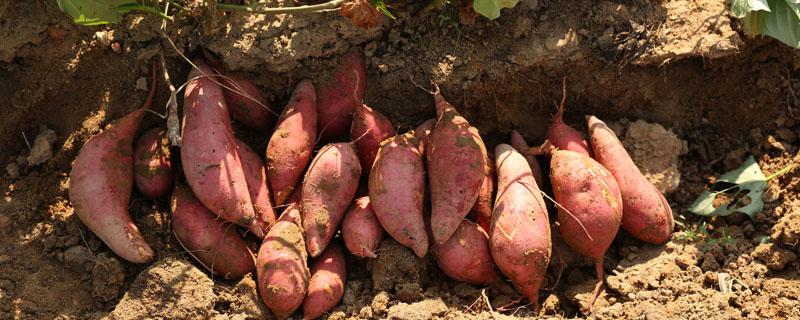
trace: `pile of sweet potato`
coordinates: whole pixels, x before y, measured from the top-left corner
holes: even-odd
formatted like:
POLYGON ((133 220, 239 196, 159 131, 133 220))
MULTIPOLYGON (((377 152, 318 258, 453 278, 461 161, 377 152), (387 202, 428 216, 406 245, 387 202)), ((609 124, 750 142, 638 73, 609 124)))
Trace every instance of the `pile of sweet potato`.
POLYGON ((363 103, 366 86, 366 65, 358 51, 345 56, 328 80, 317 86, 310 80, 299 81, 280 115, 272 110, 255 85, 196 59, 184 91, 181 156, 169 147, 163 128, 151 129, 135 140, 139 124, 152 99, 155 82, 145 106, 112 124, 109 128, 87 141, 72 166, 70 199, 80 219, 119 256, 133 263, 145 263, 155 255, 127 213, 133 185, 145 196, 156 199, 171 193, 172 229, 177 240, 193 258, 212 273, 227 278, 237 278, 256 271, 261 299, 278 318, 287 318, 301 308, 304 319, 320 317, 336 306, 342 298, 346 278, 345 259, 377 257, 379 244, 387 235, 423 258, 430 253, 443 272, 452 279, 479 285, 497 285, 507 280, 538 309, 539 289, 553 254, 546 197, 558 207, 557 230, 570 248, 596 262, 598 281, 595 298, 603 282, 603 258, 620 225, 632 235, 649 243, 662 244, 669 239, 673 226, 671 209, 665 199, 641 174, 611 130, 595 117, 588 117, 590 145, 578 131, 561 122, 563 103, 542 147, 529 147, 520 134, 513 131, 510 144, 498 144, 490 155, 477 129, 435 90, 433 100, 437 116, 411 131, 399 133, 389 119, 363 103), (269 141, 263 157, 235 136, 232 119, 269 141), (540 189, 545 181, 536 156, 550 161, 551 196, 540 189), (262 241, 255 255, 243 237, 262 241))

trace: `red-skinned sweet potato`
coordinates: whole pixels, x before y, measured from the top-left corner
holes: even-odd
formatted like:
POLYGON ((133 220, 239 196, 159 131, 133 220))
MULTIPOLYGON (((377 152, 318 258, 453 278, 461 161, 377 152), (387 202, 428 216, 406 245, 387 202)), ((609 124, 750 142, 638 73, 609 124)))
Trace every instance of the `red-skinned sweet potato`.
POLYGON ((426 148, 427 163, 432 206, 431 225, 435 242, 441 244, 448 240, 456 230, 477 200, 486 172, 486 165, 487 153, 483 142, 476 128, 472 127, 442 96, 437 87, 434 97, 438 117, 437 122, 429 138, 429 144, 426 148))
POLYGON ((135 263, 145 263, 153 257, 153 252, 130 217, 128 207, 133 186, 134 174, 133 140, 142 118, 151 104, 155 91, 155 66, 151 82, 151 91, 143 107, 114 122, 110 127, 87 141, 81 149, 79 154, 72 164, 70 179, 69 197, 75 212, 83 223, 94 233, 115 253, 126 260, 135 263))
POLYGON ((301 197, 303 224, 309 256, 316 257, 323 252, 337 230, 345 212, 353 200, 358 184, 361 173, 361 169, 355 149, 350 143, 335 143, 324 146, 318 153, 312 162, 303 180, 301 197))
POLYGON ((224 91, 224 95, 232 118, 239 122, 244 126, 260 133, 269 133, 272 128, 275 114, 270 105, 264 97, 258 87, 251 81, 243 77, 236 75, 227 74, 221 77, 221 83, 225 86, 224 91))
POLYGON ((342 224, 342 237, 346 246, 351 253, 356 256, 368 258, 376 258, 375 250, 379 247, 384 235, 384 231, 373 210, 368 196, 364 196, 356 199, 351 207, 345 215, 342 224))
POLYGON ((425 157, 425 148, 429 141, 429 137, 435 126, 437 118, 433 118, 425 121, 415 128, 414 132, 419 141, 419 145, 420 153, 425 157))
POLYGON ((449 277, 454 280, 461 282, 465 282, 476 285, 491 285, 501 281, 494 266, 494 262, 489 247, 488 236, 482 227, 477 224, 464 220, 458 229, 448 241, 441 245, 435 245, 436 259, 439 268, 449 277))
POLYGON ((495 160, 498 177, 497 196, 489 233, 489 245, 493 259, 502 273, 507 276, 518 291, 528 298, 535 310, 538 310, 538 292, 545 275, 551 255, 551 241, 547 210, 539 188, 524 157, 509 145, 500 143, 495 149, 495 160))
POLYGON ((311 158, 317 134, 317 121, 316 94, 312 83, 308 80, 304 80, 297 85, 287 105, 281 115, 275 130, 269 141, 266 153, 267 165, 267 174, 276 205, 283 205, 293 193, 301 178, 311 158))
POLYGON ((199 202, 188 187, 179 183, 175 187, 172 196, 171 208, 172 212, 172 223, 173 231, 178 241, 184 249, 210 271, 227 279, 234 278, 239 278, 246 274, 255 270, 255 266, 253 254, 237 232, 236 227, 231 224, 226 224, 199 202))
POLYGON ((173 186, 174 182, 175 174, 171 164, 169 145, 164 129, 160 128, 153 128, 141 136, 138 140, 134 148, 134 181, 138 190, 146 196, 152 199, 159 198, 167 194, 173 186))
POLYGON ((201 61, 194 61, 198 68, 191 71, 189 75, 190 80, 186 88, 184 100, 184 117, 183 121, 181 162, 187 182, 198 199, 208 208, 224 219, 248 228, 252 224, 255 216, 243 169, 230 122, 230 118, 221 87, 212 78, 215 73, 201 61))
POLYGON ((379 112, 365 105, 356 108, 351 127, 350 135, 351 139, 355 143, 363 172, 368 173, 372 166, 380 143, 386 139, 395 135, 395 131, 389 119, 379 112))
POLYGON ((335 138, 345 135, 348 131, 348 127, 351 123, 352 115, 356 108, 362 105, 366 87, 366 67, 364 59, 360 52, 353 50, 342 57, 341 63, 326 82, 319 87, 317 108, 318 112, 317 129, 323 141, 330 141, 335 138))
POLYGON ((604 122, 593 116, 587 116, 587 120, 595 159, 612 173, 619 185, 623 204, 622 227, 629 233, 640 240, 654 244, 663 244, 670 239, 674 225, 672 210, 662 193, 644 177, 612 130, 604 122))
POLYGON ((254 209, 255 217, 254 222, 249 228, 257 238, 263 238, 271 225, 277 218, 272 203, 270 192, 267 183, 266 172, 263 160, 248 146, 236 138, 236 142, 244 171, 248 189, 254 209))
POLYGON ((528 163, 536 181, 538 186, 542 186, 544 182, 541 167, 533 152, 530 152, 530 148, 524 138, 520 133, 515 130, 512 130, 510 141, 512 146, 520 153, 524 156, 528 163))
POLYGON ((424 257, 428 250, 429 242, 423 217, 423 206, 425 187, 423 163, 413 131, 385 140, 380 146, 377 157, 369 176, 369 198, 376 216, 386 232, 399 243, 412 249, 418 257, 424 257))
POLYGON ((342 298, 344 291, 346 276, 346 266, 344 254, 338 244, 332 243, 327 247, 323 253, 312 262, 311 271, 311 276, 308 288, 308 292, 302 306, 303 319, 315 319, 320 317, 335 307, 342 298))
POLYGON ((598 295, 603 282, 603 260, 605 253, 615 237, 619 228, 622 217, 623 204, 618 185, 611 173, 595 160, 587 156, 576 152, 565 150, 556 150, 551 153, 551 167, 550 178, 556 202, 560 204, 557 218, 559 232, 566 243, 578 253, 595 261, 598 281, 590 306, 593 304, 598 295))
POLYGON ((564 105, 566 98, 566 77, 563 82, 563 95, 562 100, 554 117, 553 122, 547 132, 547 138, 550 144, 561 150, 570 150, 591 157, 592 155, 588 144, 582 133, 563 122, 564 105))
POLYGON ((496 172, 494 166, 494 162, 491 158, 487 158, 487 172, 482 183, 478 198, 468 214, 468 216, 471 220, 476 222, 485 230, 489 230, 491 218, 491 216, 494 206, 496 183, 496 172))
POLYGON ((306 251, 304 238, 302 229, 299 223, 301 219, 300 209, 298 203, 292 201, 282 215, 269 231, 260 248, 256 264, 258 287, 262 300, 278 319, 286 319, 302 304, 307 292, 310 276, 307 264, 308 255, 306 251))

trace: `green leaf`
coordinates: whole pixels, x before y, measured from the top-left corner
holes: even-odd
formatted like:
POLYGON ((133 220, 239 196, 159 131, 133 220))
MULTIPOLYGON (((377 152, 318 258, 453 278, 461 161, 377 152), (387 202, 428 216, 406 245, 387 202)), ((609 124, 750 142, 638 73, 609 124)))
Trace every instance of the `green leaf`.
POLYGON ((71 16, 76 24, 88 26, 100 25, 119 22, 122 18, 122 14, 131 10, 124 8, 122 12, 117 8, 134 5, 139 5, 136 0, 56 0, 61 11, 71 16))
POLYGON ((513 8, 521 0, 473 0, 473 6, 474 10, 483 16, 491 20, 497 19, 500 15, 500 10, 504 8, 513 8))
POLYGON ((784 0, 768 0, 773 11, 765 16, 763 24, 763 34, 770 36, 786 44, 795 48, 800 48, 800 6, 792 1, 784 0))
POLYGON ((738 169, 729 172, 720 177, 717 181, 732 184, 735 186, 719 191, 713 191, 707 190, 702 193, 688 209, 691 212, 703 216, 726 216, 736 212, 740 212, 745 214, 749 217, 754 220, 756 214, 762 210, 764 205, 762 197, 767 184, 767 179, 754 159, 751 155, 738 169), (733 189, 738 189, 736 193, 737 195, 747 190, 746 196, 750 198, 750 204, 742 207, 738 207, 739 201, 718 207, 714 207, 714 200, 718 194, 724 193, 733 189))
POLYGON ((376 6, 377 9, 386 16, 392 19, 392 20, 396 20, 396 17, 392 15, 392 14, 388 9, 384 1, 382 0, 370 0, 371 3, 376 6))
POLYGON ((766 0, 733 0, 731 6, 731 10, 734 16, 738 18, 743 18, 749 13, 755 11, 764 11, 771 12, 770 8, 766 0))

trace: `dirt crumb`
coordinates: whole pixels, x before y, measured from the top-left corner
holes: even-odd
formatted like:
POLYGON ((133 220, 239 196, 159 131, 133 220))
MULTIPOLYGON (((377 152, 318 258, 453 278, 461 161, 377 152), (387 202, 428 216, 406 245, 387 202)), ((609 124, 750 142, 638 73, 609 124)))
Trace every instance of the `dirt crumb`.
POLYGON ((118 259, 112 257, 108 257, 104 255, 100 255, 97 260, 92 270, 92 293, 94 297, 107 301, 116 299, 123 284, 125 276, 122 266, 118 259))
POLYGON ((373 290, 388 291, 396 290, 400 292, 402 287, 406 287, 413 283, 417 284, 416 288, 421 288, 427 281, 428 272, 427 264, 425 260, 415 256, 411 250, 401 245, 391 238, 388 238, 382 242, 380 248, 376 251, 380 252, 378 258, 370 261, 373 286, 373 290))
POLYGON ((271 313, 261 301, 255 282, 252 276, 246 276, 241 280, 232 288, 225 288, 218 286, 214 289, 218 288, 222 290, 216 290, 219 298, 215 307, 216 311, 225 314, 226 318, 233 319, 272 319, 273 317, 271 313))
POLYGON ((794 253, 788 250, 774 246, 775 245, 771 243, 759 245, 753 252, 754 257, 755 256, 766 264, 768 268, 774 271, 779 271, 784 269, 789 264, 796 261, 797 257, 794 253))
POLYGON ((430 299, 419 302, 410 304, 400 303, 390 308, 387 313, 387 319, 418 320, 426 320, 446 314, 448 310, 447 305, 440 299, 430 299))
POLYGON ((57 137, 56 132, 44 126, 37 135, 31 147, 30 153, 26 159, 28 166, 33 167, 44 163, 51 159, 53 155, 52 145, 56 141, 57 137))
POLYGON ((776 225, 773 226, 772 230, 771 239, 776 242, 793 246, 798 249, 800 241, 800 211, 795 210, 795 212, 790 213, 781 218, 776 225))
POLYGON ((72 269, 77 272, 89 272, 93 265, 94 258, 90 250, 86 247, 82 245, 77 245, 71 247, 64 251, 64 261, 66 265, 72 269))
POLYGON ((652 183, 663 193, 671 193, 677 189, 681 180, 681 174, 678 168, 680 156, 688 152, 687 142, 680 139, 672 132, 667 130, 659 124, 649 123, 638 119, 627 127, 623 143, 632 158, 647 179, 652 183))

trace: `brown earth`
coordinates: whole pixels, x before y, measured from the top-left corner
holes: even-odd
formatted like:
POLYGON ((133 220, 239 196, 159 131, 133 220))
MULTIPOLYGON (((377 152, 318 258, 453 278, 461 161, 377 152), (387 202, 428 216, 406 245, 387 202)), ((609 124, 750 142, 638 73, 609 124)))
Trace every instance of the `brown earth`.
MULTIPOLYGON (((411 78, 424 87, 436 80, 446 96, 482 133, 491 147, 505 140, 510 129, 520 130, 534 143, 543 138, 555 101, 561 98, 561 77, 567 77, 567 122, 582 129, 582 116, 588 112, 614 122, 613 126, 627 132, 638 119, 664 126, 687 144, 679 163, 642 162, 673 157, 653 148, 666 145, 641 143, 636 138, 622 135, 642 168, 678 168, 680 182, 669 198, 682 224, 666 246, 644 245, 622 231, 606 256, 607 285, 590 316, 581 311, 593 288, 594 269, 579 258, 568 259, 565 269, 552 264, 542 295, 542 314, 547 317, 643 318, 800 318, 800 196, 800 173, 796 170, 769 182, 765 209, 753 221, 738 215, 708 220, 708 232, 696 231, 701 219, 684 210, 717 175, 737 167, 749 155, 754 155, 767 175, 799 161, 800 105, 795 94, 800 68, 797 51, 766 39, 745 39, 722 1, 596 1, 589 5, 581 1, 525 0, 495 21, 480 20, 473 26, 460 25, 453 9, 425 12, 417 1, 392 4, 398 19, 369 32, 359 31, 335 12, 315 15, 262 17, 236 14, 210 19, 181 18, 165 32, 190 57, 202 47, 220 55, 226 68, 244 73, 258 83, 277 105, 282 106, 293 84, 302 79, 324 80, 339 56, 354 47, 366 52, 369 76, 366 103, 386 114, 403 130, 433 116, 432 98, 413 84, 411 78)), ((5 96, 0 113, 0 153, 3 195, 0 212, 0 318, 134 318, 143 313, 162 311, 162 317, 235 319, 272 317, 259 301, 252 276, 235 283, 214 278, 182 251, 170 232, 168 204, 164 200, 154 203, 135 193, 130 210, 158 258, 148 265, 133 265, 118 258, 76 218, 68 198, 70 164, 82 144, 106 124, 139 106, 147 94, 136 87, 159 51, 165 53, 172 79, 184 80, 189 68, 159 32, 160 20, 131 14, 122 24, 107 28, 76 27, 59 12, 54 0, 0 3, 0 95, 5 96), (52 157, 40 166, 29 166, 27 155, 43 125, 57 133, 52 157), (184 292, 192 292, 193 299, 181 299, 184 292), (103 29, 109 37, 95 35, 103 29)), ((496 310, 518 297, 511 288, 482 288, 450 281, 430 262, 422 268, 404 248, 386 242, 380 258, 370 263, 348 256, 348 278, 343 302, 329 318, 385 318, 408 319, 451 318, 483 319, 531 316, 532 307, 517 303, 491 315, 486 301, 496 310)), ((167 86, 160 80, 154 110, 162 113, 167 99, 167 86)), ((262 152, 267 139, 250 134, 247 140, 262 152)), ((148 116, 144 128, 165 124, 158 116, 148 116)))

